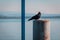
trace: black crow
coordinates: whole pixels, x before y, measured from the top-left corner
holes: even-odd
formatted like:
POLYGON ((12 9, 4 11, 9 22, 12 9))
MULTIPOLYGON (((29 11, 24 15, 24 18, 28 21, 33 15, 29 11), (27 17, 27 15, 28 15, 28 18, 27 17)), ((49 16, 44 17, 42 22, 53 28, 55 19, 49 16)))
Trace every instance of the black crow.
POLYGON ((41 16, 41 12, 37 12, 39 13, 29 19, 28 21, 35 19, 36 20, 40 18, 41 16))

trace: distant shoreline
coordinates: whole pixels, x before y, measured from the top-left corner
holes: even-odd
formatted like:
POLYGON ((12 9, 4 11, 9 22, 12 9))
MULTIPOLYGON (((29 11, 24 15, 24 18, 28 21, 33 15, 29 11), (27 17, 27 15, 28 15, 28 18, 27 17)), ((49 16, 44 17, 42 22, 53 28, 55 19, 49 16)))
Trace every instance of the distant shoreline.
MULTIPOLYGON (((21 19, 21 17, 0 17, 0 19, 21 19)), ((40 18, 60 18, 60 16, 43 16, 40 18)), ((25 18, 30 18, 30 16, 26 16, 25 18)))

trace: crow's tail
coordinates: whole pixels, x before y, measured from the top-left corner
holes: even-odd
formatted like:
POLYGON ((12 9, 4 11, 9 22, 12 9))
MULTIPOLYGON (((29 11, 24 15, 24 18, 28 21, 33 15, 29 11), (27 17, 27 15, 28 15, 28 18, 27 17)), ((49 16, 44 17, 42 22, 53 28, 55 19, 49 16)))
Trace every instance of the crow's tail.
POLYGON ((33 19, 29 19, 28 21, 32 20, 33 19))

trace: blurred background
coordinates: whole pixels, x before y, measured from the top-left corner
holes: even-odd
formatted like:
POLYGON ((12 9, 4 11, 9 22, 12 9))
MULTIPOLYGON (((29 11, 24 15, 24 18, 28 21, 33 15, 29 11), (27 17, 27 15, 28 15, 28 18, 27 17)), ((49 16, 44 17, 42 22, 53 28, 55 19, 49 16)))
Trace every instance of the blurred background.
POLYGON ((0 40, 21 40, 21 23, 20 20, 21 22, 20 16, 21 18, 21 0, 0 0, 0 40))

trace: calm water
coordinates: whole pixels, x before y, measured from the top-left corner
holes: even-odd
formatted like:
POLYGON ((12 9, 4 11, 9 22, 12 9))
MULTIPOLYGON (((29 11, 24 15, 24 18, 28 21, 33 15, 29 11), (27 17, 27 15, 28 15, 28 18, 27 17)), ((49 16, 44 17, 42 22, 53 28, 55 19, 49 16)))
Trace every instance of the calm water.
POLYGON ((0 40, 20 40, 21 39, 20 35, 21 37, 21 24, 19 20, 20 19, 0 19, 0 40))
MULTIPOLYGON (((0 19, 0 40, 21 40, 21 19, 0 19)), ((60 19, 46 19, 50 21, 50 36, 51 38, 49 39, 54 40, 60 40, 60 30, 59 32, 60 28, 60 19)), ((33 22, 32 24, 33 21, 27 21, 27 20, 26 18, 25 25, 26 29, 25 27, 26 33, 25 31, 26 38, 25 36, 26 40, 33 40, 33 35, 32 37, 33 33, 33 26, 32 28, 33 24, 32 26, 33 22)), ((44 18, 43 20, 45 20, 44 18)))

